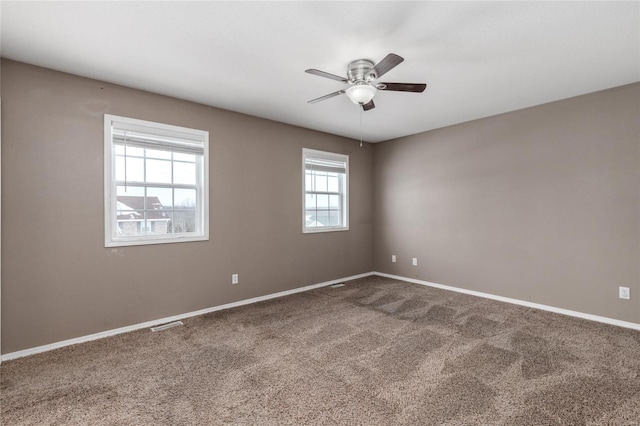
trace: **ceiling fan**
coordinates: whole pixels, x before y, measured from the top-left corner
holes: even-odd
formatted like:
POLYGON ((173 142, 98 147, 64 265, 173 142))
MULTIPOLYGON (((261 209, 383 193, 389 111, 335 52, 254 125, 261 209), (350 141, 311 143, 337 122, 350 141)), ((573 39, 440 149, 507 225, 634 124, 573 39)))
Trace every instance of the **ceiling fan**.
POLYGON ((307 102, 312 104, 319 102, 345 93, 354 104, 361 105, 364 111, 367 111, 376 108, 373 99, 378 90, 422 93, 425 89, 427 84, 375 82, 376 80, 405 60, 398 55, 391 53, 376 65, 371 60, 361 59, 350 62, 347 68, 347 78, 342 77, 329 73, 315 69, 306 69, 307 73, 327 78, 349 84, 348 88, 334 92, 307 102))

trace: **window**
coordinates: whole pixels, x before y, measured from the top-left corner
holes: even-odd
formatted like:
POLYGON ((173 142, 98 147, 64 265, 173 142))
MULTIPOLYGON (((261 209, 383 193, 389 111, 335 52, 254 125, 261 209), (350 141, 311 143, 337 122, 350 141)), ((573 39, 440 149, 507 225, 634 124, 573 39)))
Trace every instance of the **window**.
POLYGON ((348 230, 348 156, 344 155, 308 149, 303 149, 303 227, 304 233, 348 230))
POLYGON ((208 240, 208 132, 105 114, 104 130, 105 134, 105 247, 208 240))

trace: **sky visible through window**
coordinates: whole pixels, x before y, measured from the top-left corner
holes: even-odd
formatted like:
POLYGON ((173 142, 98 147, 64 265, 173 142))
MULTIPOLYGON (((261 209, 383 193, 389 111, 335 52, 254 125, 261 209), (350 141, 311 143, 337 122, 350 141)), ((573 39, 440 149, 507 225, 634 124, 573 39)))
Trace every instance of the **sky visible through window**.
POLYGON ((116 147, 116 180, 120 183, 117 188, 117 196, 137 196, 158 197, 163 208, 180 207, 187 207, 194 208, 196 204, 196 156, 192 154, 186 154, 167 151, 132 147, 126 147, 126 163, 125 161, 125 147, 120 145, 116 147), (184 185, 188 187, 176 187, 175 185, 184 185), (153 184, 153 186, 146 186, 146 184, 153 184), (126 185, 121 184, 126 181, 126 185))
POLYGON ((338 173, 307 170, 305 174, 305 217, 306 227, 313 228, 328 226, 341 226, 341 175, 338 173))

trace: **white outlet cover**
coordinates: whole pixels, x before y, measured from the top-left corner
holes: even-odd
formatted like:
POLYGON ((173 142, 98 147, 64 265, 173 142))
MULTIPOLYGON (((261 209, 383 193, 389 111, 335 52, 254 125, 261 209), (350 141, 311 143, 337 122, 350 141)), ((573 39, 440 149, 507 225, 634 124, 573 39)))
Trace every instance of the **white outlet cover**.
POLYGON ((412 261, 413 266, 417 266, 418 264, 418 260, 417 258, 413 258, 412 261))
POLYGON ((391 260, 394 264, 396 261, 396 255, 392 255, 391 258, 391 260))
POLYGON ((630 289, 627 287, 619 287, 619 298, 629 300, 630 298, 630 289))
POLYGON ((233 274, 232 277, 232 284, 238 284, 238 274, 233 274))

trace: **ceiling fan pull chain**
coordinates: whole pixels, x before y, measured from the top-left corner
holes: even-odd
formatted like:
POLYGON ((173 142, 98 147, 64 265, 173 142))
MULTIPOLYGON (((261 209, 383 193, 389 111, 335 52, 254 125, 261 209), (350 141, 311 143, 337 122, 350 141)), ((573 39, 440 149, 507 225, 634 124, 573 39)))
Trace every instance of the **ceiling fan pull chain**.
POLYGON ((360 147, 364 146, 363 145, 362 138, 362 130, 363 126, 362 125, 363 109, 360 109, 360 147))

